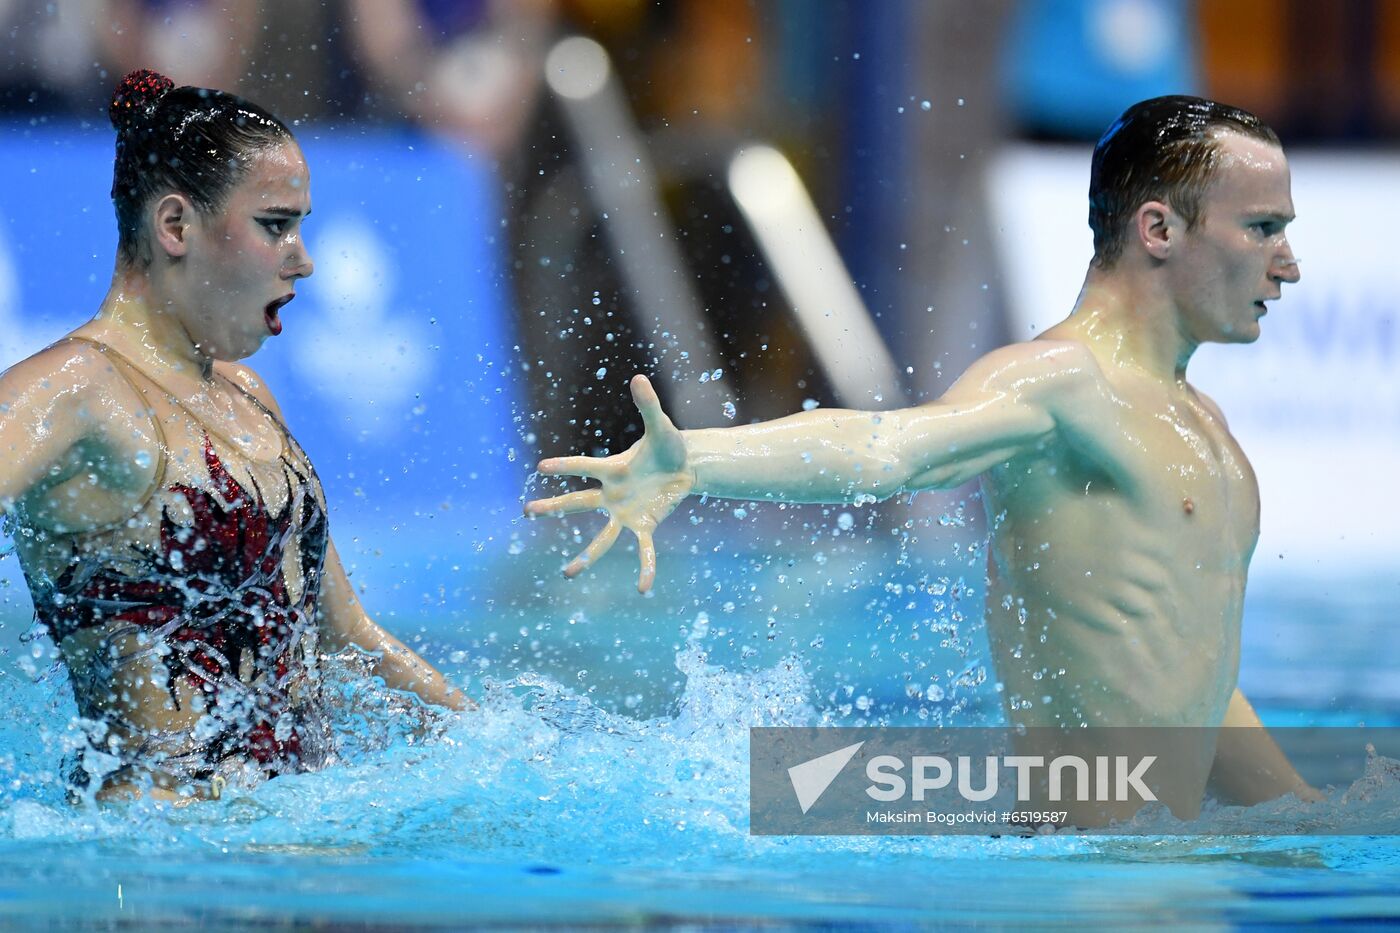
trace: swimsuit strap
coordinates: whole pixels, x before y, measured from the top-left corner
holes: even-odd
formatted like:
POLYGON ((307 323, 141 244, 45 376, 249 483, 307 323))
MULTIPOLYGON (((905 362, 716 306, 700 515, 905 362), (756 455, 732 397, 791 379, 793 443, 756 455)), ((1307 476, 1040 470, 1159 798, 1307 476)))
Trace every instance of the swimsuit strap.
MULTIPOLYGON (((207 435, 212 433, 219 437, 233 452, 238 453, 238 446, 217 430, 212 430, 201 417, 178 397, 156 381, 129 358, 112 346, 84 336, 73 335, 66 339, 89 343, 101 352, 122 362, 125 367, 140 375, 143 380, 156 388, 173 404, 180 409, 207 435)), ((235 381, 215 371, 223 380, 253 402, 257 408, 269 416, 282 435, 282 446, 285 453, 290 435, 282 421, 264 404, 235 381)), ((162 443, 165 447, 165 434, 159 425, 159 419, 154 419, 157 423, 157 429, 161 434, 162 443)), ((137 388, 130 378, 123 373, 129 384, 137 388)), ((147 394, 138 388, 144 398, 147 394)), ((247 460, 247 454, 238 454, 247 460)))
POLYGON ((224 376, 225 381, 234 387, 266 415, 281 432, 283 447, 283 464, 288 467, 301 483, 306 482, 309 476, 314 486, 319 486, 319 479, 308 455, 305 450, 295 438, 279 415, 253 393, 244 387, 238 380, 224 376), (293 465, 293 459, 300 460, 299 465, 293 465), (288 455, 294 454, 295 458, 288 455))
POLYGON ((77 342, 89 344, 113 364, 113 369, 143 401, 147 403, 151 421, 157 437, 157 461, 151 484, 140 499, 140 503, 134 511, 139 511, 164 484, 167 462, 168 442, 161 421, 154 409, 149 404, 149 398, 145 390, 141 388, 127 371, 133 371, 154 384, 139 368, 118 351, 106 344, 82 335, 69 335, 63 342, 77 342))
MULTIPOLYGON (((299 459, 301 468, 314 478, 316 477, 316 472, 306 451, 296 439, 280 416, 253 393, 247 389, 236 380, 225 376, 225 381, 232 385, 259 409, 265 413, 280 430, 283 438, 284 450, 294 452, 299 459)), ((314 480, 319 484, 319 478, 314 480)))
POLYGON ((295 446, 305 460, 305 454, 292 436, 289 430, 281 418, 267 405, 254 394, 243 386, 236 380, 225 376, 224 381, 231 385, 272 420, 281 432, 283 439, 284 450, 295 446))

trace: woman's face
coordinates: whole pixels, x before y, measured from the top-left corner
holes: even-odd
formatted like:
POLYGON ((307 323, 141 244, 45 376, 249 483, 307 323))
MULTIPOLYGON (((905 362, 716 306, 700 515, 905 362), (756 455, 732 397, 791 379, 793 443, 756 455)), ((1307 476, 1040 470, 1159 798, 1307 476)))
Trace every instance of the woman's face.
POLYGON ((191 293, 181 296, 182 324, 202 352, 215 359, 233 361, 251 356, 267 338, 281 333, 281 307, 293 298, 296 281, 312 274, 313 264, 302 239, 302 221, 311 211, 308 168, 297 143, 290 141, 258 152, 252 157, 244 176, 229 193, 221 210, 214 213, 195 212, 194 229, 185 258, 182 283, 191 293))

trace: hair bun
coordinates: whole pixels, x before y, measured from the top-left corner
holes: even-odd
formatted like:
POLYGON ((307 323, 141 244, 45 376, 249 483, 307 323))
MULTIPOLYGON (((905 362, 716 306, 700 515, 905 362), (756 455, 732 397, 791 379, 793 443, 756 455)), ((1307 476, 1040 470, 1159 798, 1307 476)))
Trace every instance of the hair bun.
POLYGON ((109 108, 109 120, 119 132, 129 128, 139 117, 147 114, 174 85, 171 79, 157 72, 145 69, 139 69, 128 73, 117 86, 109 108))

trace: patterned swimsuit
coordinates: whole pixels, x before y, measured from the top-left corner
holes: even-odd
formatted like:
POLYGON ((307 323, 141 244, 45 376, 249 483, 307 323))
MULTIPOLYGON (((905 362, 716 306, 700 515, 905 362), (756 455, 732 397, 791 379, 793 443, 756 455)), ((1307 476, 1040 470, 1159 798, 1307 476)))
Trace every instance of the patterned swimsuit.
POLYGON ((230 382, 280 429, 284 442, 274 470, 286 484, 282 505, 273 510, 255 478, 248 489, 229 471, 207 428, 186 408, 111 347, 90 342, 149 405, 160 445, 154 483, 145 503, 118 525, 75 534, 23 532, 15 537, 39 621, 65 650, 80 716, 103 725, 91 747, 103 754, 79 756, 69 778, 82 787, 95 761, 105 762, 105 785, 129 782, 148 772, 168 786, 236 776, 242 781, 324 766, 332 752, 322 697, 317 645, 317 605, 328 538, 323 492, 307 457, 274 414, 234 382, 230 382), (168 482, 172 456, 163 425, 183 416, 201 428, 203 457, 186 457, 187 482, 168 482), (185 724, 175 729, 153 725, 149 716, 134 716, 119 696, 134 680, 158 685, 169 700, 158 702, 185 724), (84 664, 73 663, 70 638, 85 643, 84 664))

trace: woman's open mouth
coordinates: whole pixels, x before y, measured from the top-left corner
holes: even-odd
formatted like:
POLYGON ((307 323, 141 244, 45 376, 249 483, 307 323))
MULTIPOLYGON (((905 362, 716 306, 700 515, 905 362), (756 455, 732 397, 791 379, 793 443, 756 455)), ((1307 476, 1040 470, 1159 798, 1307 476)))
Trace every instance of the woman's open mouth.
POLYGON ((296 296, 292 294, 287 294, 267 304, 264 310, 265 322, 270 333, 274 336, 279 335, 282 330, 282 324, 280 320, 280 309, 292 300, 296 296))

